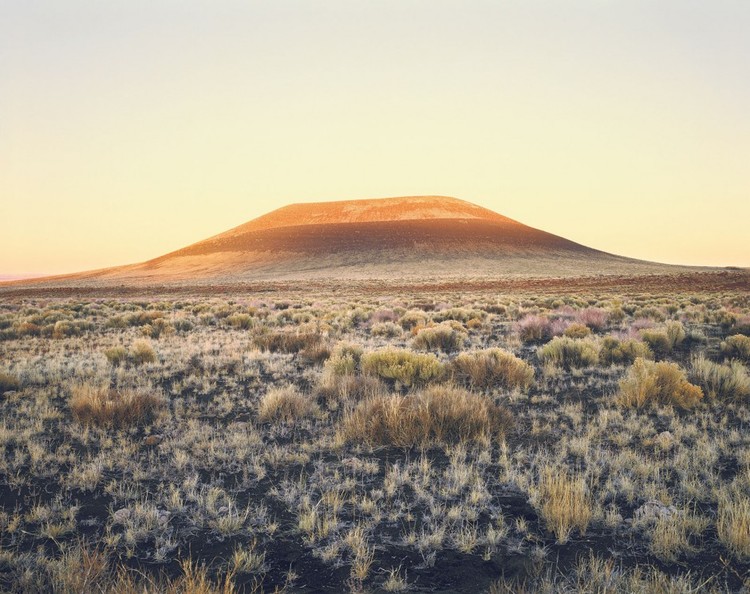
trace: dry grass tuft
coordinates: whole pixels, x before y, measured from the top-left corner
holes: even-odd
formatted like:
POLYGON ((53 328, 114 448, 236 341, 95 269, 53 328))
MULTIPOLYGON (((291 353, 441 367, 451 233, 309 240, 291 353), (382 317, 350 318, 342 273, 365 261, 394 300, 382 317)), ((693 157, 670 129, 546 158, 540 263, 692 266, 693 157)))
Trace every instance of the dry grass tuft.
POLYGON ((738 361, 730 361, 727 365, 713 362, 701 355, 692 360, 691 378, 696 384, 700 385, 710 398, 732 401, 744 401, 750 397, 750 377, 744 365, 738 361))
POLYGON ((537 505, 548 529, 554 533, 559 544, 567 542, 574 528, 578 529, 580 533, 584 534, 592 516, 592 503, 584 476, 570 474, 552 466, 545 466, 540 471, 538 489, 536 495, 537 505))
POLYGON ((254 337, 253 341, 256 346, 262 350, 271 352, 292 353, 297 353, 305 349, 309 349, 322 342, 322 338, 318 333, 310 332, 269 331, 260 334, 254 337))
POLYGON ((153 348, 149 342, 144 340, 135 341, 128 354, 128 361, 134 365, 141 365, 147 363, 152 363, 156 361, 156 354, 153 348))
POLYGON ((310 397, 299 392, 297 388, 293 386, 270 389, 261 399, 258 408, 259 419, 264 422, 274 421, 288 423, 293 423, 300 419, 312 417, 318 411, 315 403, 310 397))
POLYGON ((532 385, 534 378, 534 371, 533 367, 521 359, 508 352, 498 348, 483 350, 460 354, 451 362, 450 367, 454 380, 470 387, 482 390, 489 389, 497 386, 508 389, 522 388, 527 389, 532 385))
POLYGON ((363 402, 345 419, 340 434, 344 441, 351 443, 362 442, 375 446, 389 445, 403 447, 453 444, 467 442, 484 442, 494 437, 500 439, 509 431, 512 425, 512 417, 506 409, 496 405, 487 398, 458 388, 445 386, 435 386, 407 396, 393 395, 376 397, 363 402))
POLYGON ((77 421, 85 425, 92 425, 108 427, 121 428, 146 425, 152 422, 165 404, 163 399, 159 396, 147 391, 130 389, 120 390, 88 384, 80 384, 73 387, 70 405, 73 416, 77 421))
POLYGON ((746 559, 750 558, 750 498, 742 495, 730 496, 723 492, 719 499, 717 525, 719 540, 737 557, 746 559))
POLYGON ((688 382, 684 372, 677 364, 666 362, 660 362, 656 363, 642 358, 637 358, 625 377, 619 382, 619 391, 614 399, 620 406, 640 408, 649 404, 671 405, 684 409, 689 409, 697 405, 704 396, 701 388, 688 382))
POLYGON ((21 386, 19 379, 15 376, 11 374, 4 372, 0 372, 0 395, 6 392, 18 390, 21 386))

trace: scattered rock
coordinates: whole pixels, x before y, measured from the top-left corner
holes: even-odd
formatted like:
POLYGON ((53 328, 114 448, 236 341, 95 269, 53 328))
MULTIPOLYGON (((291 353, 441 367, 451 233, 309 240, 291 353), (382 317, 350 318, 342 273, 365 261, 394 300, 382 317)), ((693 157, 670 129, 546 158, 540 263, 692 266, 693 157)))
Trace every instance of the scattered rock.
POLYGON ((160 435, 151 435, 143 438, 143 444, 146 446, 151 447, 159 445, 163 441, 163 437, 160 435))
POLYGON ((112 517, 115 523, 119 523, 121 524, 126 522, 131 516, 131 510, 127 508, 121 508, 113 513, 112 517))
POLYGON ((670 505, 668 506, 657 500, 650 500, 637 509, 634 514, 634 519, 638 522, 645 522, 654 521, 660 519, 669 518, 678 513, 678 511, 674 506, 670 505))

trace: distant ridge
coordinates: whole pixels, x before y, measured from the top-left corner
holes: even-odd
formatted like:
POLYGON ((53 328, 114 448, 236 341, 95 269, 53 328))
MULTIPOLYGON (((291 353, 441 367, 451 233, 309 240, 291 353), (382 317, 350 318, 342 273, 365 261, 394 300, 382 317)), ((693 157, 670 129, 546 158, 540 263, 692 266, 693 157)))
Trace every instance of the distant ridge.
POLYGON ((531 227, 469 202, 445 196, 411 196, 404 197, 293 204, 278 209, 220 234, 143 263, 69 275, 21 281, 30 284, 59 285, 170 284, 251 282, 261 280, 323 279, 412 279, 588 276, 593 275, 663 274, 675 271, 696 271, 700 268, 679 267, 636 260, 606 253, 531 227))

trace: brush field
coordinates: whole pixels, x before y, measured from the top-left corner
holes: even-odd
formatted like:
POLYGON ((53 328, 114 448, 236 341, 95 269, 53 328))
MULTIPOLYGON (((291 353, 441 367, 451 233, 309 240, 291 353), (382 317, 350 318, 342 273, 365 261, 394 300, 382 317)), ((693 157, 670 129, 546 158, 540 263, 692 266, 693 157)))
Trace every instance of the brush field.
POLYGON ((115 296, 4 295, 0 307, 0 590, 10 592, 108 593, 317 592, 741 592, 750 589, 750 298, 747 290, 647 291, 635 286, 619 292, 600 287, 550 291, 441 290, 393 292, 277 291, 225 295, 115 296))

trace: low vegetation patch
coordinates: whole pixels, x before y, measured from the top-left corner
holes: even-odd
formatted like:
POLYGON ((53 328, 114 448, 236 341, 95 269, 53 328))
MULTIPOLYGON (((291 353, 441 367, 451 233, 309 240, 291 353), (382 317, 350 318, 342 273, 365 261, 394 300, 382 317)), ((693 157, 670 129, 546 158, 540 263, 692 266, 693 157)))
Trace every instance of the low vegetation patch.
POLYGON ((264 422, 276 422, 293 423, 301 419, 313 416, 317 410, 315 403, 309 396, 302 394, 294 385, 268 390, 261 399, 258 408, 258 418, 264 422))
POLYGON ((736 556, 743 559, 750 559, 750 497, 737 493, 722 493, 719 499, 718 508, 717 530, 720 541, 736 556))
POLYGON ((574 529, 578 529, 580 534, 584 534, 593 514, 592 503, 584 476, 562 472, 557 468, 546 466, 540 469, 538 486, 532 497, 548 529, 554 533, 558 543, 566 543, 574 529))
POLYGON ((634 362, 636 358, 652 359, 653 355, 649 346, 644 342, 634 339, 628 339, 620 340, 611 336, 607 336, 602 339, 600 345, 599 360, 602 365, 609 366, 615 364, 630 364, 634 362))
POLYGON ((403 447, 456 444, 470 442, 483 442, 495 438, 502 439, 512 426, 511 414, 485 397, 459 388, 444 386, 433 386, 422 391, 406 395, 390 395, 373 398, 359 404, 344 421, 340 434, 345 442, 363 441, 373 446, 383 446, 387 445, 403 447))
POLYGON ((4 372, 0 372, 0 394, 7 392, 18 390, 20 387, 20 381, 16 376, 9 373, 4 372))
POLYGON ((692 360, 691 378, 694 383, 702 387, 706 395, 712 398, 731 401, 743 401, 750 398, 750 375, 744 365, 738 361, 731 361, 727 364, 715 363, 702 356, 698 356, 692 360))
POLYGON ((414 386, 421 386, 441 379, 445 373, 444 365, 432 354, 420 354, 404 349, 388 348, 363 354, 361 358, 361 367, 364 374, 377 376, 385 380, 389 380, 401 385, 409 387, 414 386))
POLYGON ((564 336, 554 338, 549 342, 538 349, 537 354, 540 360, 544 363, 567 369, 588 367, 597 363, 599 358, 599 350, 598 345, 593 339, 575 339, 564 336))
POLYGON ((459 354, 450 364, 450 369, 454 379, 458 383, 480 390, 487 390, 496 387, 508 389, 527 389, 532 385, 534 378, 534 370, 532 366, 515 356, 511 353, 498 348, 487 349, 459 354))
POLYGON ((456 329, 447 324, 441 324, 436 326, 421 329, 416 335, 413 341, 413 347, 419 350, 434 351, 453 352, 461 349, 467 339, 467 333, 456 329))
POLYGON ((103 427, 124 428, 151 424, 165 404, 163 398, 149 390, 139 389, 116 389, 103 386, 88 384, 80 384, 73 387, 70 406, 74 418, 79 422, 85 425, 94 425, 103 427))
POLYGON ((255 336, 253 340, 254 344, 259 348, 264 351, 284 353, 298 353, 304 349, 308 349, 322 342, 322 338, 318 333, 310 332, 269 331, 255 336))
POLYGON ((746 336, 741 334, 737 334, 729 337, 720 344, 721 353, 727 358, 740 360, 744 362, 750 362, 750 336, 746 336))
POLYGON ((679 322, 668 322, 662 329, 645 329, 641 331, 641 339, 646 342, 654 353, 660 356, 664 356, 672 352, 674 348, 682 344, 686 337, 686 333, 683 325, 679 322))
POLYGON ((619 391, 616 396, 616 402, 622 406, 639 408, 652 404, 671 405, 684 409, 689 409, 697 405, 703 397, 703 393, 700 387, 689 383, 683 370, 675 363, 649 361, 638 357, 619 384, 619 391))

